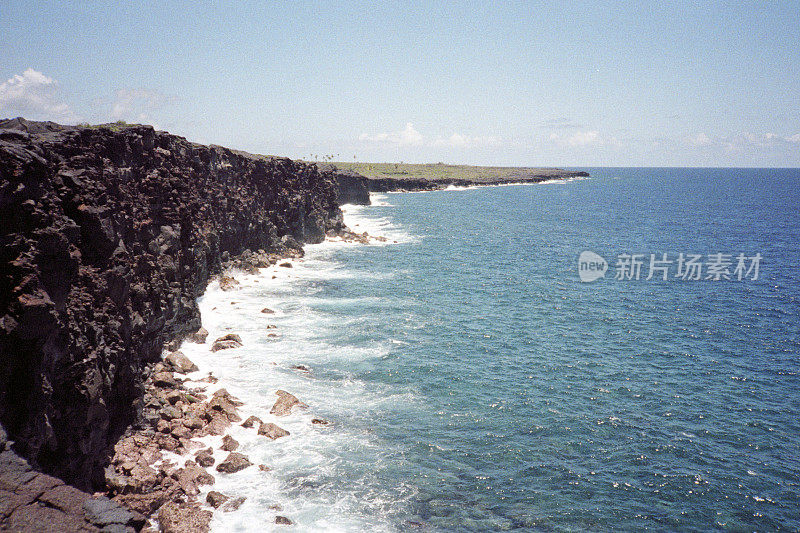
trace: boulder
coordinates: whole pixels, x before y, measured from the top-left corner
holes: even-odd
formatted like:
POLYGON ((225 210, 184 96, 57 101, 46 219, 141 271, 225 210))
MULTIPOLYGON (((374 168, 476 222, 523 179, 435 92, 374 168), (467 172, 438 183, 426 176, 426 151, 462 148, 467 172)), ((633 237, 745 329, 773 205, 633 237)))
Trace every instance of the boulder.
POLYGON ((195 459, 200 466, 205 467, 209 467, 214 465, 215 461, 211 449, 207 449, 201 450, 196 454, 195 459))
POLYGON ((199 344, 205 344, 206 340, 209 333, 204 327, 200 327, 197 331, 187 337, 189 341, 199 344))
POLYGON ((265 436, 273 440, 290 435, 290 432, 281 428, 273 423, 262 423, 258 430, 258 434, 265 436))
POLYGON ((274 314, 275 312, 275 311, 268 308, 263 308, 261 311, 261 313, 266 314, 274 314))
POLYGON ((164 371, 153 374, 153 384, 158 387, 167 388, 173 388, 177 386, 177 383, 172 373, 164 371))
POLYGON ((221 388, 216 391, 212 394, 212 397, 221 397, 226 399, 232 404, 236 406, 241 406, 245 404, 237 398, 230 394, 225 388, 221 388))
POLYGON ((300 401, 293 395, 283 390, 278 390, 276 393, 279 397, 270 411, 270 413, 280 417, 289 415, 294 407, 303 408, 309 407, 300 401))
POLYGON ((223 442, 220 449, 231 452, 237 449, 239 445, 239 443, 229 435, 225 435, 223 438, 223 442))
POLYGON ((255 425, 260 425, 263 423, 261 419, 256 416, 250 416, 242 423, 242 427, 249 428, 257 426, 255 425))
POLYGON ((199 370, 197 366, 180 351, 170 352, 165 358, 165 361, 172 367, 173 371, 180 373, 185 374, 199 370))
POLYGON ((284 516, 279 515, 275 517, 275 523, 281 525, 292 525, 293 521, 288 518, 284 516))
POLYGON ((203 434, 208 435, 223 435, 225 431, 231 424, 230 420, 226 416, 221 413, 215 413, 210 419, 210 420, 203 430, 203 434))
POLYGON ((184 426, 188 428, 193 430, 202 429, 204 425, 203 421, 197 416, 192 414, 183 419, 184 426))
POLYGON ((214 484, 214 477, 203 468, 197 465, 194 461, 188 460, 183 468, 179 469, 172 473, 172 478, 176 480, 182 491, 189 496, 196 496, 199 492, 199 485, 214 484))
POLYGON ((181 418, 182 412, 177 408, 173 406, 169 405, 161 409, 160 413, 162 418, 166 420, 170 420, 174 419, 181 418))
POLYGON ((171 435, 178 439, 190 439, 192 436, 191 430, 184 425, 182 420, 177 420, 178 424, 171 428, 171 435))
POLYGON ((163 533, 207 533, 209 530, 209 524, 212 517, 211 511, 201 509, 198 503, 182 503, 168 502, 159 509, 158 516, 158 520, 160 528, 163 533))
POLYGON ((223 461, 216 466, 217 471, 225 473, 234 473, 242 470, 252 465, 248 458, 242 454, 237 452, 231 452, 224 461, 223 461))
POLYGON ((215 340, 211 348, 211 352, 216 352, 220 350, 237 348, 243 346, 243 344, 240 336, 236 334, 228 334, 215 340))
POLYGON ((235 405, 226 398, 222 396, 213 396, 207 405, 207 413, 213 418, 215 412, 223 414, 229 422, 238 423, 236 422, 241 422, 241 418, 238 414, 238 411, 235 405))
POLYGON ((149 466, 140 464, 136 464, 130 472, 130 475, 128 484, 131 492, 140 493, 145 493, 151 491, 159 482, 158 472, 149 466))
POLYGON ((210 491, 206 498, 207 503, 216 509, 229 500, 229 497, 217 491, 210 491))
POLYGON ((242 346, 242 344, 238 342, 229 340, 218 340, 214 342, 211 348, 211 352, 215 352, 223 350, 232 349, 238 348, 242 346))
POLYGON ((234 290, 238 288, 240 284, 237 280, 227 275, 223 275, 220 279, 219 285, 221 290, 226 291, 230 291, 234 290))

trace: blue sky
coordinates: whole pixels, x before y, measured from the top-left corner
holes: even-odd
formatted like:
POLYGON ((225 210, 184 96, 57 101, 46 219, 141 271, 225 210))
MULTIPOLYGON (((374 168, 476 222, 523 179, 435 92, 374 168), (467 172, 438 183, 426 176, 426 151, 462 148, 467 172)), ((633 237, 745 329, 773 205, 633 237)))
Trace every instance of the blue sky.
POLYGON ((337 153, 340 160, 389 161, 545 166, 800 166, 800 2, 595 2, 421 3, 396 7, 383 3, 217 2, 199 5, 187 2, 48 2, 2 0, 0 10, 0 117, 21 116, 69 123, 119 120, 149 123, 197 142, 213 143, 254 152, 305 158, 337 153))

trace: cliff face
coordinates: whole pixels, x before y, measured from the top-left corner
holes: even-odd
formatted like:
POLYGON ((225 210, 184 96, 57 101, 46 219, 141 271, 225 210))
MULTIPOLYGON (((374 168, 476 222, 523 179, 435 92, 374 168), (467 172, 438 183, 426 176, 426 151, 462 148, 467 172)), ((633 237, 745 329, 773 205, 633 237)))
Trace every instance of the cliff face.
POLYGON ((360 205, 370 205, 369 191, 366 178, 352 171, 340 171, 333 168, 337 182, 337 201, 339 205, 349 204, 360 205))
POLYGON ((82 488, 102 485, 108 449, 138 414, 145 364, 159 359, 164 343, 197 330, 201 322, 195 301, 225 260, 249 249, 274 251, 322 240, 327 232, 339 232, 343 226, 336 200, 337 184, 332 174, 286 159, 256 157, 214 146, 201 146, 145 126, 114 128, 76 128, 17 120, 0 122, 0 318, 0 419, 19 453, 42 469, 82 488))

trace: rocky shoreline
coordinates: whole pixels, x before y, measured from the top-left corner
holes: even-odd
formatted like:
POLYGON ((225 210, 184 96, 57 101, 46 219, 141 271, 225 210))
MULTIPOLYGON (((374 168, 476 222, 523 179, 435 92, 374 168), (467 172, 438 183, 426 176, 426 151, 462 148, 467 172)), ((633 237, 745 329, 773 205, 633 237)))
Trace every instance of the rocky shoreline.
MULTIPOLYGON (((194 413, 193 404, 228 405, 233 399, 215 397, 193 403, 176 379, 159 366, 165 346, 170 351, 202 326, 196 301, 212 278, 229 268, 261 268, 280 258, 302 254, 302 242, 321 242, 326 236, 346 233, 336 199, 337 184, 332 173, 283 158, 264 158, 213 146, 201 146, 146 126, 74 127, 19 119, 0 121, 0 258, 4 267, 0 278, 0 358, 5 362, 0 376, 0 529, 51 530, 139 530, 162 495, 147 497, 167 479, 186 482, 197 470, 151 470, 160 447, 183 447, 180 438, 221 425, 215 409, 194 413), (197 415, 175 423, 175 403, 197 415), (98 505, 107 507, 105 515, 116 513, 115 522, 95 517, 98 505), (53 488, 73 496, 65 503, 54 503, 53 488), (147 453, 130 454, 132 443, 147 453), (125 511, 117 501, 144 513, 125 511), (110 486, 113 501, 101 496, 110 486)), ((167 488, 163 522, 182 521, 186 491, 167 488)))
MULTIPOLYGON (((269 465, 252 463, 249 457, 238 451, 239 443, 227 432, 235 423, 272 442, 290 436, 290 432, 273 422, 266 422, 254 414, 245 418, 240 410, 248 408, 225 389, 217 387, 218 379, 210 372, 198 378, 199 369, 180 349, 180 342, 204 345, 213 353, 241 348, 244 341, 235 333, 228 333, 211 341, 203 327, 180 341, 172 342, 165 348, 163 360, 148 367, 142 414, 139 421, 128 430, 114 447, 114 454, 105 472, 107 489, 104 495, 133 513, 139 519, 146 518, 161 531, 181 533, 207 532, 213 515, 208 506, 219 512, 235 512, 245 501, 244 497, 235 497, 210 489, 204 499, 200 497, 203 487, 214 486, 216 475, 233 475, 248 468, 257 468, 264 473, 272 470, 269 465), (215 451, 225 453, 224 459, 216 461, 214 447, 205 445, 196 440, 210 436, 221 437, 215 451), (182 464, 171 459, 180 455, 182 464)), ((228 263, 224 272, 218 279, 220 290, 238 291, 239 283, 231 272, 237 271, 255 274, 272 265, 292 266, 284 260, 302 257, 302 250, 287 257, 275 254, 246 255, 228 263)), ((276 397, 269 414, 278 417, 288 416, 295 410, 310 407, 288 391, 276 388, 276 397)), ((362 244, 386 239, 354 233, 346 229, 336 236, 343 240, 362 244)), ((281 514, 282 507, 276 503, 269 508, 276 513, 272 521, 275 525, 293 525, 293 519, 281 514)), ((329 421, 312 417, 311 424, 321 427, 327 426, 329 421)), ((295 365, 294 369, 300 372, 309 372, 303 365, 295 365)), ((275 312, 265 307, 261 312, 268 315, 275 312)))
MULTIPOLYGON (((197 367, 178 350, 182 342, 207 343, 212 353, 239 348, 242 341, 234 332, 210 341, 202 327, 197 301, 212 280, 218 280, 223 290, 237 288, 230 271, 254 272, 303 253, 302 245, 334 237, 367 244, 373 238, 352 232, 342 223, 341 203, 368 204, 370 191, 428 190, 485 183, 414 180, 375 180, 282 158, 256 156, 216 146, 202 146, 147 126, 113 125, 78 127, 14 119, 0 121, 0 258, 4 266, 0 281, 0 357, 5 365, 0 377, 0 530, 51 531, 139 531, 155 525, 164 532, 207 531, 213 510, 234 511, 244 500, 209 489, 217 476, 229 476, 249 467, 269 471, 269 465, 254 465, 226 432, 236 423, 271 441, 290 436, 280 425, 252 417, 242 420, 241 401, 216 385, 214 375, 188 377, 197 367), (221 437, 211 448, 196 441, 208 437, 221 437)), ((306 406, 289 392, 278 389, 270 416, 282 417, 306 406)), ((275 514, 275 525, 291 525, 291 517, 275 514)), ((326 421, 312 418, 311 423, 324 427, 326 421)))

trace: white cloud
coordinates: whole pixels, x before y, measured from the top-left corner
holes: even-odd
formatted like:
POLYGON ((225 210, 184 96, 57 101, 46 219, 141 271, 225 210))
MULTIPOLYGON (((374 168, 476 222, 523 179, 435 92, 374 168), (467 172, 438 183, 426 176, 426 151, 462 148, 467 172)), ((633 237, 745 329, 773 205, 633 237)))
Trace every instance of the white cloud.
POLYGON ((20 75, 15 75, 0 85, 0 116, 13 116, 20 115, 33 120, 50 120, 58 122, 77 122, 77 117, 62 99, 57 81, 32 68, 28 68, 20 75))
POLYGON ((411 122, 408 122, 403 130, 395 132, 381 133, 370 135, 366 133, 362 133, 359 137, 360 142, 361 141, 403 145, 421 145, 424 140, 424 136, 416 130, 411 122))
POLYGON ((771 132, 756 134, 758 133, 747 132, 742 134, 710 137, 704 133, 700 133, 685 140, 691 146, 698 147, 721 148, 729 151, 733 151, 757 148, 773 148, 787 145, 787 143, 800 143, 800 134, 785 137, 771 132))
POLYGON ((464 135, 457 133, 453 133, 450 137, 444 138, 438 138, 432 141, 430 144, 435 147, 443 146, 460 148, 486 146, 493 147, 499 146, 503 143, 500 138, 492 136, 474 136, 464 135))
POLYGON ((438 137, 434 139, 428 138, 415 129, 412 123, 408 122, 403 130, 392 132, 373 134, 362 133, 359 137, 359 141, 365 142, 389 144, 405 146, 449 147, 456 148, 484 146, 498 146, 502 144, 501 138, 491 136, 471 136, 458 133, 457 132, 448 137, 438 137))

